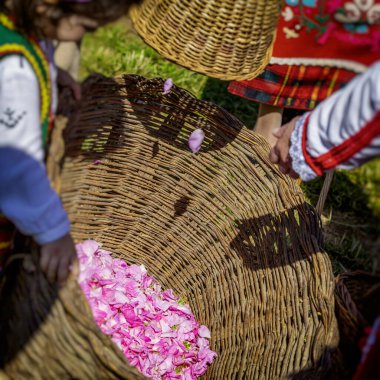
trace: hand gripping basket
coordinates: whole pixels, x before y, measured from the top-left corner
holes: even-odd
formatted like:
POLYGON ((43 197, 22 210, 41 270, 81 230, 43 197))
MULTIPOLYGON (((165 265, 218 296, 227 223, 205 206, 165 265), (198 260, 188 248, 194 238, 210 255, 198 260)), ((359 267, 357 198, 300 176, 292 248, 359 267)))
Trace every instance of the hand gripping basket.
POLYGON ((127 364, 123 355, 99 329, 92 318, 91 311, 77 283, 72 278, 61 290, 55 285, 49 284, 37 265, 38 259, 37 254, 16 254, 7 264, 0 277, 0 380, 67 380, 72 379, 85 380, 126 379, 130 380, 145 378, 127 364))
MULTIPOLYGON (((320 248, 321 232, 318 219, 312 207, 306 204, 299 187, 269 163, 267 143, 222 109, 207 102, 196 100, 188 93, 174 86, 168 95, 163 95, 163 79, 148 80, 137 76, 125 76, 114 79, 94 76, 85 83, 80 111, 74 115, 65 131, 65 158, 60 185, 64 203, 72 221, 73 235, 77 241, 94 238, 114 254, 130 263, 144 264, 148 270, 162 285, 187 298, 198 320, 211 329, 211 347, 219 355, 206 372, 205 379, 324 379, 331 366, 332 354, 338 343, 337 325, 334 313, 334 279, 329 258, 320 248), (189 134, 196 128, 202 128, 206 136, 199 155, 191 153, 186 145, 189 134)), ((52 379, 46 373, 58 372, 58 379, 83 379, 134 378, 134 374, 106 338, 100 334, 91 321, 77 286, 70 281, 69 286, 52 308, 37 318, 41 326, 30 339, 37 352, 29 350, 29 343, 21 347, 5 371, 12 378, 37 362, 39 377, 29 369, 28 379, 52 379), (63 347, 55 355, 55 366, 48 372, 52 356, 43 354, 56 345, 63 347), (70 332, 70 340, 66 343, 66 329, 70 332)), ((30 297, 28 289, 37 289, 30 294, 42 294, 31 306, 38 308, 46 294, 30 282, 13 296, 23 312, 20 300, 30 297)), ((8 337, 17 333, 10 324, 8 337)), ((39 286, 47 286, 37 277, 39 286)))
POLYGON ((268 63, 270 58, 275 31, 280 13, 281 1, 277 0, 145 0, 131 8, 130 15, 137 33, 142 37, 144 41, 166 58, 189 69, 213 77, 225 80, 240 80, 253 78, 259 74, 268 63))

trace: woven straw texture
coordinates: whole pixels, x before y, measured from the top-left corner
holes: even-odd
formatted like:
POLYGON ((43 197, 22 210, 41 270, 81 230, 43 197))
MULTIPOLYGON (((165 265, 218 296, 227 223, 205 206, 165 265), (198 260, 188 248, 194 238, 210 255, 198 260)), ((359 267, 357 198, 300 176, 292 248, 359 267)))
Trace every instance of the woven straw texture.
POLYGON ((183 90, 173 87, 169 94, 163 95, 163 80, 129 76, 113 79, 94 76, 86 82, 81 106, 65 132, 66 152, 61 184, 64 203, 72 221, 73 234, 76 240, 96 239, 106 248, 129 263, 144 264, 152 275, 166 288, 172 288, 176 294, 186 296, 197 318, 211 329, 211 347, 219 355, 206 374, 205 379, 278 379, 282 378, 313 379, 323 378, 330 366, 331 352, 337 345, 338 336, 334 308, 334 281, 329 258, 320 248, 321 233, 318 219, 313 209, 305 203, 299 186, 271 166, 267 158, 269 146, 261 138, 245 128, 239 121, 223 110, 206 102, 197 100, 183 90), (200 127, 207 134, 199 155, 192 154, 187 147, 188 134, 200 127))
POLYGON ((37 255, 25 254, 14 255, 3 271, 0 280, 0 380, 68 380, 143 379, 144 377, 126 363, 124 356, 98 328, 93 320, 91 312, 76 281, 72 279, 62 288, 49 284, 39 269, 37 255))
POLYGON ((144 0, 140 4, 131 7, 130 13, 135 29, 145 42, 166 58, 194 71, 213 77, 225 80, 235 80, 250 79, 258 75, 268 63, 270 58, 274 36, 280 12, 281 0, 144 0))

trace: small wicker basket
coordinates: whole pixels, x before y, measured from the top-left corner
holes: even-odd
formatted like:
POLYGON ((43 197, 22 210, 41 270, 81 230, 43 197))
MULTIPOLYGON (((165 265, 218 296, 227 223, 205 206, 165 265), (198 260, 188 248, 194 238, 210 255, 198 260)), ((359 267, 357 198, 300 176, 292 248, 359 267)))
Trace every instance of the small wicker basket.
POLYGON ((240 80, 253 78, 259 74, 268 63, 271 55, 272 45, 281 7, 281 0, 144 0, 138 5, 132 7, 130 13, 135 29, 145 42, 166 58, 178 64, 197 72, 213 77, 225 80, 240 80))

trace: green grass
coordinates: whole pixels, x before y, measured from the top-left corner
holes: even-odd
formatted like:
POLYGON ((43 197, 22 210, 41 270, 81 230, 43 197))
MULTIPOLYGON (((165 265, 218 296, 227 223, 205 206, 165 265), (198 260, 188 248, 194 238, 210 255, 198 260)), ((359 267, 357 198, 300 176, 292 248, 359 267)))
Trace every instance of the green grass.
MULTIPOLYGON (((338 272, 349 269, 358 269, 379 271, 378 262, 380 247, 380 159, 376 159, 354 170, 348 171, 337 171, 327 198, 325 208, 327 214, 332 213, 326 219, 325 227, 326 249, 332 257, 335 271, 338 272)), ((302 185, 306 197, 312 204, 316 204, 324 180, 320 178, 302 185)))
MULTIPOLYGON (((91 73, 98 72, 108 76, 114 76, 120 74, 136 74, 150 78, 155 77, 172 78, 175 84, 189 91, 197 98, 209 100, 224 108, 240 119, 249 128, 253 128, 257 114, 257 104, 229 94, 227 90, 228 83, 207 77, 187 70, 162 58, 133 33, 127 21, 122 22, 100 29, 95 33, 85 37, 82 47, 82 55, 81 78, 85 77, 91 73)), ((332 256, 335 272, 350 269, 362 269, 371 270, 374 266, 374 253, 378 257, 380 248, 376 241, 380 233, 380 160, 376 160, 353 171, 341 171, 336 174, 327 200, 326 207, 327 212, 333 212, 326 225, 326 249, 332 256)), ((311 204, 316 204, 323 180, 319 179, 303 185, 303 189, 306 197, 311 204)))

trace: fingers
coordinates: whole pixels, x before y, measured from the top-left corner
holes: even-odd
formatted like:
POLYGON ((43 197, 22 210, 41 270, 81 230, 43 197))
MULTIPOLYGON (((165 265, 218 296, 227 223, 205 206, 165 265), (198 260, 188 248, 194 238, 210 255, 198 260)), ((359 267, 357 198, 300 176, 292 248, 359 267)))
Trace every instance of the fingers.
POLYGON ((279 128, 273 131, 273 135, 278 139, 274 147, 270 150, 269 158, 272 163, 278 164, 280 172, 284 174, 289 174, 293 178, 299 177, 292 168, 292 163, 290 155, 289 155, 291 135, 295 127, 296 122, 298 118, 294 118, 293 120, 279 128))
POLYGON ((298 179, 299 177, 298 173, 297 173, 293 170, 292 169, 289 173, 289 176, 293 179, 298 179))
POLYGON ((273 130, 272 134, 277 138, 281 138, 284 132, 284 130, 285 124, 283 127, 277 128, 273 130))
POLYGON ((74 98, 76 101, 80 101, 81 99, 81 87, 78 83, 74 81, 71 86, 71 89, 73 93, 74 97, 74 98))
POLYGON ((276 164, 279 163, 279 158, 280 158, 277 147, 277 144, 272 148, 269 155, 269 158, 271 162, 276 164))
POLYGON ((75 246, 69 233, 61 238, 51 243, 44 245, 41 249, 40 266, 45 273, 50 283, 57 281, 61 284, 67 279, 71 270, 76 278, 79 273, 79 268, 75 246))
POLYGON ((73 277, 76 279, 79 277, 79 265, 78 258, 75 256, 74 260, 72 262, 70 267, 70 271, 73 277))
POLYGON ((70 23, 72 27, 82 26, 83 27, 87 29, 96 29, 99 27, 99 23, 97 21, 87 17, 78 15, 72 15, 69 20, 70 23))
POLYGON ((49 260, 50 258, 49 253, 44 246, 43 248, 42 246, 41 250, 40 265, 42 270, 43 270, 46 274, 48 270, 49 260))
POLYGON ((80 101, 81 99, 81 86, 67 71, 60 69, 58 71, 58 76, 57 80, 59 85, 61 86, 70 88, 73 94, 75 100, 80 101))
POLYGON ((56 271, 57 277, 57 279, 58 283, 62 284, 67 278, 69 274, 70 260, 69 258, 62 258, 59 262, 57 268, 57 273, 56 271))
POLYGON ((286 143, 285 145, 281 140, 276 143, 276 144, 271 150, 269 156, 271 162, 274 163, 287 167, 289 166, 291 162, 289 154, 289 147, 286 143))
POLYGON ((50 255, 46 254, 41 256, 40 263, 42 269, 45 273, 50 283, 54 283, 56 281, 62 285, 69 276, 71 270, 76 278, 79 272, 79 267, 77 262, 76 257, 61 257, 57 255, 50 255))
POLYGON ((46 272, 47 277, 50 283, 54 283, 57 278, 57 273, 59 265, 59 259, 58 257, 53 255, 54 256, 50 256, 47 269, 46 272))
POLYGON ((41 250, 40 265, 42 270, 46 275, 48 279, 48 281, 52 283, 55 281, 56 277, 56 269, 58 265, 58 261, 54 254, 54 251, 52 251, 52 247, 49 245, 47 245, 41 248, 41 250))
POLYGON ((293 171, 291 165, 291 161, 289 162, 284 164, 282 163, 279 164, 279 170, 284 174, 289 174, 293 171))

